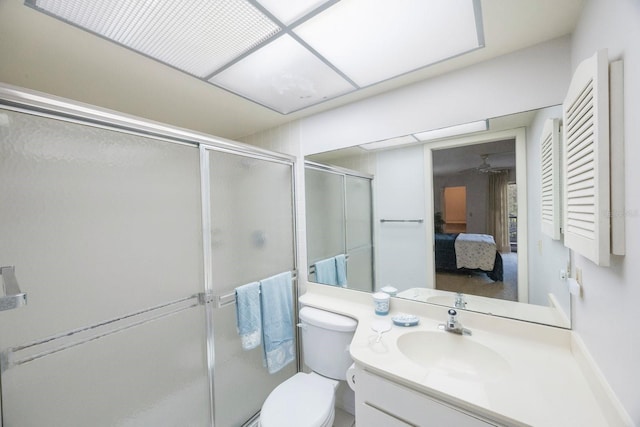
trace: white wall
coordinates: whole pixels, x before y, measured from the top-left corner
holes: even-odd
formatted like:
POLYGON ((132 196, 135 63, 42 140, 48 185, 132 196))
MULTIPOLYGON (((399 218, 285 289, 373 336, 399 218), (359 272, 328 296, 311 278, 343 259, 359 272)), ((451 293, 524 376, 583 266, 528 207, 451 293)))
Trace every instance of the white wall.
POLYGON ((626 257, 614 257, 611 267, 605 268, 598 267, 579 255, 575 255, 575 266, 582 270, 583 296, 573 300, 573 328, 579 333, 613 389, 635 422, 640 424, 640 307, 640 285, 638 281, 638 265, 640 261, 640 244, 637 238, 640 234, 640 193, 636 187, 640 179, 640 143, 640 121, 636 118, 640 108, 640 6, 639 0, 588 0, 572 40, 572 68, 601 48, 609 48, 609 60, 622 58, 624 62, 624 113, 625 117, 624 134, 626 197, 626 210, 625 215, 627 235, 626 257))
POLYGON ((544 123, 547 118, 562 118, 562 106, 554 106, 539 111, 536 116, 531 126, 527 128, 527 173, 528 177, 527 186, 529 213, 528 231, 529 243, 528 261, 529 265, 529 303, 541 305, 548 305, 548 294, 553 294, 564 311, 568 316, 571 311, 571 301, 564 281, 560 280, 559 269, 566 268, 569 260, 569 250, 563 246, 562 240, 555 241, 541 232, 541 168, 540 139, 544 123))

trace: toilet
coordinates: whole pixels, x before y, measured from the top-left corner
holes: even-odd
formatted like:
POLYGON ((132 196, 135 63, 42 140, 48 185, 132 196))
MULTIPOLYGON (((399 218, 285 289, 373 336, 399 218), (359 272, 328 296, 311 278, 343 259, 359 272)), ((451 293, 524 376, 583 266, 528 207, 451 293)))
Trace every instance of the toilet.
POLYGON ((305 363, 313 372, 309 373, 298 373, 275 388, 267 398, 261 409, 260 427, 332 427, 335 415, 335 392, 340 381, 345 380, 347 370, 353 362, 348 351, 357 325, 355 320, 344 316, 310 307, 304 307, 299 311, 302 345, 305 363))

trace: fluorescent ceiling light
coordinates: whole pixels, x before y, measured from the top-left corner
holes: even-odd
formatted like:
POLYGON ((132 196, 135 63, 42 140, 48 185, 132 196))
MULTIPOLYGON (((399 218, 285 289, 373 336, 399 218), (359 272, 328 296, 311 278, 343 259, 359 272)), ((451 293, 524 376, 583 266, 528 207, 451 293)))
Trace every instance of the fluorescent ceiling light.
POLYGON ((356 90, 353 86, 287 34, 254 52, 212 78, 210 82, 258 102, 280 112, 286 113, 356 90))
POLYGON ((198 77, 204 78, 240 55, 280 32, 280 28, 246 0, 215 0, 182 2, 173 0, 136 1, 26 0, 27 4, 54 16, 198 77))
POLYGON ((445 138, 455 136, 482 131, 486 131, 488 128, 488 124, 487 120, 483 120, 474 122, 437 129, 414 134, 417 139, 421 141, 426 141, 445 138))
POLYGON ((316 9, 323 4, 327 3, 328 0, 259 0, 259 3, 263 6, 279 20, 285 24, 288 25, 301 18, 316 9))
POLYGON ((364 87, 476 49, 480 46, 473 0, 405 0, 401 2, 385 0, 350 0, 341 1, 294 29, 295 33, 359 85, 364 87))
POLYGON ((400 146, 418 142, 418 140, 412 135, 407 135, 405 136, 397 137, 379 141, 369 143, 358 146, 366 150, 376 150, 386 148, 394 148, 400 146))
POLYGON ((347 93, 483 47, 482 20, 479 0, 404 0, 400 2, 384 0, 223 0, 189 1, 163 0, 142 1, 132 0, 25 0, 25 5, 79 27, 208 82, 284 114, 299 110, 347 93))

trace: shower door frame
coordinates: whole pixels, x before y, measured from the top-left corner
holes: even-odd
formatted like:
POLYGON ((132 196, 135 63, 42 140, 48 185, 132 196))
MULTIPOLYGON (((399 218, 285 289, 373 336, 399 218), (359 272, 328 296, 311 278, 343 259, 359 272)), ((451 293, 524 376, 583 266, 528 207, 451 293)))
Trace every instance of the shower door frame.
MULTIPOLYGON (((7 84, 0 82, 0 107, 12 111, 120 132, 167 142, 195 147, 201 150, 216 150, 291 165, 291 182, 293 254, 293 279, 292 284, 294 315, 294 324, 298 324, 298 264, 296 187, 296 157, 274 152, 246 144, 158 122, 36 91, 7 84)), ((215 427, 214 422, 213 378, 214 372, 213 343, 213 326, 210 314, 215 301, 210 288, 211 282, 210 271, 206 258, 208 248, 204 246, 202 255, 205 256, 204 270, 204 281, 202 292, 188 299, 197 298, 197 304, 204 305, 206 314, 205 325, 207 333, 206 339, 208 367, 211 426, 215 427)), ((296 372, 301 371, 299 330, 295 329, 296 352, 296 372)), ((3 427, 2 384, 0 372, 0 427, 3 427)), ((203 183, 201 189, 203 197, 205 188, 203 183)), ((200 179, 204 182, 202 170, 200 179)), ((203 225, 206 218, 202 217, 203 225)), ((202 155, 200 159, 202 169, 202 155)), ((203 240, 205 230, 203 226, 203 240)))

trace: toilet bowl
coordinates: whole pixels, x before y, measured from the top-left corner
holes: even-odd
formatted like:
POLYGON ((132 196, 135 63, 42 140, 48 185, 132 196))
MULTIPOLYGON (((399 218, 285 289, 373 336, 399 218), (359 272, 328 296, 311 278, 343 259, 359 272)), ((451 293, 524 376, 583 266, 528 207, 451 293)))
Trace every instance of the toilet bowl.
POLYGON ((331 427, 335 417, 335 393, 340 380, 345 381, 347 370, 353 362, 349 354, 348 348, 358 323, 350 318, 310 307, 305 307, 300 310, 301 339, 305 363, 313 371, 309 373, 298 373, 275 388, 264 402, 260 416, 260 427, 331 427))
POLYGON ((335 390, 339 382, 326 378, 314 373, 298 373, 274 389, 262 406, 260 421, 260 427, 332 427, 335 415, 335 390))

